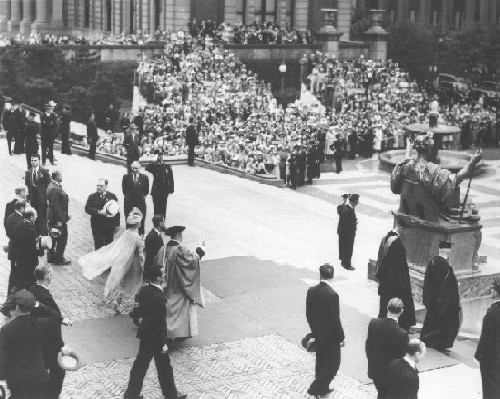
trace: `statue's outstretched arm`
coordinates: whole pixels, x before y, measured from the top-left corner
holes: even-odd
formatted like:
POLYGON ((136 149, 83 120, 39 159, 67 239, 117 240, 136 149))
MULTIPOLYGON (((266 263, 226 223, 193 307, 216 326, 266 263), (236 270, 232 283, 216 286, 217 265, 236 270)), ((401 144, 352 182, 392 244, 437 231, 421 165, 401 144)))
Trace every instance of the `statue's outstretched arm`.
POLYGON ((479 163, 482 157, 482 153, 480 149, 472 156, 472 157, 468 164, 466 165, 457 173, 456 178, 456 185, 458 186, 463 180, 467 178, 471 175, 475 165, 479 163))

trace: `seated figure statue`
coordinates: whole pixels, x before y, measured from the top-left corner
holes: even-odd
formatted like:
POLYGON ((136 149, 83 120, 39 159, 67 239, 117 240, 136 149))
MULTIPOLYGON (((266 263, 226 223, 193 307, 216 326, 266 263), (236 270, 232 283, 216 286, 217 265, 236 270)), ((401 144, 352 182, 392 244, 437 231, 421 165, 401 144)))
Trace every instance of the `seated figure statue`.
POLYGON ((434 144, 432 136, 432 132, 424 135, 419 135, 415 138, 413 147, 417 152, 417 157, 406 160, 395 167, 391 176, 391 191, 395 194, 401 194, 404 180, 412 183, 420 185, 423 189, 434 202, 441 212, 447 213, 447 208, 455 206, 454 202, 457 198, 457 190, 461 182, 472 174, 474 166, 481 160, 481 153, 480 151, 473 155, 470 161, 456 174, 447 169, 443 168, 438 164, 431 162, 434 144))

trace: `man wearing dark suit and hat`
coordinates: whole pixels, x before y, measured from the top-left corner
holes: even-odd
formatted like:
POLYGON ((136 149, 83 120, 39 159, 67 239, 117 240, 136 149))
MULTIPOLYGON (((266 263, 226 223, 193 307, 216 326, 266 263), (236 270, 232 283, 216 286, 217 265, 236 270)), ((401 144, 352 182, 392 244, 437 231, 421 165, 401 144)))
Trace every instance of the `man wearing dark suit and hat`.
POLYGON ((6 225, 7 219, 8 217, 15 212, 15 204, 19 201, 26 201, 27 197, 27 189, 25 185, 21 185, 15 188, 15 198, 11 201, 6 204, 4 219, 4 226, 6 229, 6 225))
POLYGON ((71 218, 68 212, 69 197, 62 187, 62 172, 56 169, 52 171, 52 180, 47 189, 47 201, 48 205, 47 212, 47 221, 49 228, 56 227, 61 233, 60 237, 57 240, 56 249, 49 251, 48 258, 48 262, 60 266, 67 265, 72 262, 64 257, 64 252, 67 244, 68 236, 68 231, 67 224, 71 218))
POLYGON ((359 194, 351 194, 343 207, 338 207, 339 220, 337 232, 339 237, 339 257, 342 267, 348 270, 356 270, 351 264, 351 260, 353 252, 354 241, 356 233, 357 223, 357 218, 355 212, 355 208, 359 202, 359 194))
POLYGON ((72 119, 72 111, 70 105, 65 104, 63 107, 63 111, 61 117, 59 129, 61 140, 61 153, 64 154, 71 155, 72 153, 71 149, 70 134, 70 127, 72 119))
POLYGON ((423 303, 426 309, 426 313, 420 336, 420 339, 429 347, 442 351, 452 347, 459 330, 460 324, 460 297, 458 287, 458 283, 451 266, 448 261, 452 248, 453 243, 446 241, 439 242, 439 255, 430 260, 427 267, 424 278, 423 293, 423 303))
POLYGON ((42 152, 42 164, 46 163, 47 157, 53 166, 54 164, 54 160, 53 149, 54 141, 57 129, 57 115, 53 112, 53 108, 49 103, 45 107, 45 112, 40 116, 41 122, 41 131, 40 129, 42 152))
POLYGON ((151 194, 154 205, 154 214, 156 215, 160 214, 166 217, 168 196, 174 193, 174 181, 172 169, 170 165, 163 162, 163 153, 157 149, 155 153, 157 157, 155 161, 149 164, 145 169, 155 177, 152 185, 151 194))
POLYGON ((312 334, 316 341, 316 372, 315 379, 311 384, 307 393, 316 397, 327 395, 330 391, 329 385, 336 375, 340 366, 341 354, 340 348, 344 345, 344 331, 340 320, 339 297, 332 285, 334 274, 333 266, 327 264, 320 266, 320 283, 308 289, 306 303, 306 315, 312 334))
POLYGON ((152 267, 144 271, 144 279, 150 281, 143 285, 138 295, 138 306, 137 310, 138 316, 142 318, 137 335, 140 341, 138 354, 131 369, 129 382, 124 395, 124 399, 137 399, 142 398, 141 392, 145 375, 153 358, 157 369, 159 383, 164 397, 170 399, 185 399, 187 395, 180 394, 175 385, 173 373, 167 345, 167 332, 165 298, 162 286, 163 282, 161 269, 157 267, 152 267))
POLYGON ((188 166, 194 166, 195 147, 199 144, 199 138, 198 131, 194 122, 194 117, 190 117, 189 125, 186 129, 186 143, 188 147, 188 166))
POLYGON ((388 398, 390 386, 389 371, 389 367, 392 360, 402 358, 406 352, 406 346, 408 342, 408 333, 398 325, 398 319, 404 311, 404 306, 402 301, 398 298, 392 298, 387 305, 388 313, 387 318, 375 318, 370 321, 368 328, 368 334, 365 345, 365 350, 368 361, 368 377, 372 379, 378 392, 378 399, 384 399, 388 398))
POLYGON ((28 118, 28 120, 25 131, 25 137, 24 148, 26 157, 27 167, 28 170, 31 166, 31 161, 32 157, 38 155, 39 152, 38 135, 40 132, 40 126, 34 121, 35 113, 30 111, 28 118))
POLYGON ((119 211, 116 215, 112 216, 107 213, 105 206, 111 200, 118 202, 116 195, 107 190, 108 180, 104 179, 99 179, 97 182, 97 187, 96 192, 89 195, 85 207, 85 212, 91 216, 91 228, 94 241, 95 249, 96 250, 111 243, 113 241, 114 235, 118 230, 120 225, 120 215, 119 211))
POLYGON ((46 220, 47 208, 47 188, 51 181, 49 170, 40 165, 40 156, 37 152, 31 155, 30 163, 31 161, 31 166, 25 173, 24 181, 26 186, 28 187, 28 198, 30 203, 37 211, 38 217, 35 225, 38 235, 46 235, 47 231, 47 224, 46 220))
POLYGON ((16 317, 0 329, 0 380, 6 380, 8 388, 11 392, 11 399, 39 399, 45 395, 48 378, 47 368, 44 357, 44 347, 49 341, 53 344, 60 344, 62 353, 66 353, 71 349, 63 347, 59 319, 55 311, 37 302, 33 294, 26 290, 21 290, 12 295, 16 307, 14 313, 16 317), (34 308, 40 308, 40 314, 45 317, 34 317, 30 314, 34 308))
POLYGON ((133 207, 139 208, 143 215, 143 217, 139 231, 139 235, 144 235, 144 221, 146 217, 146 202, 145 198, 149 193, 149 179, 147 175, 140 173, 140 164, 138 161, 134 161, 131 165, 131 172, 124 175, 122 179, 122 191, 124 195, 124 212, 127 216, 131 211, 133 207))
POLYGON ((388 399, 418 399, 419 383, 419 373, 417 366, 420 360, 424 356, 426 351, 425 344, 415 337, 409 341, 406 347, 406 354, 403 358, 394 360, 390 363, 389 370, 389 375, 390 385, 388 399))
POLYGON ((482 329, 476 352, 475 357, 479 362, 482 381, 483 399, 500 399, 500 277, 494 277, 491 287, 491 294, 493 302, 483 318, 482 329))

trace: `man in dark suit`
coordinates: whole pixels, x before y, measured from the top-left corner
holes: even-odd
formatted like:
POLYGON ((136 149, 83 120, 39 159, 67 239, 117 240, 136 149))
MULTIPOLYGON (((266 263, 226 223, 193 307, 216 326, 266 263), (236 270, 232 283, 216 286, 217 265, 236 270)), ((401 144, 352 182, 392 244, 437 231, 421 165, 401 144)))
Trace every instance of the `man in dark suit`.
POLYGON ((398 325, 398 318, 402 314, 404 309, 403 302, 398 298, 392 298, 387 305, 388 313, 387 318, 375 318, 370 321, 368 328, 368 335, 365 345, 365 349, 368 361, 368 377, 372 379, 378 392, 378 399, 384 399, 388 398, 390 386, 389 371, 389 366, 392 360, 399 359, 405 355, 408 341, 408 333, 398 325))
POLYGON ((153 227, 146 237, 145 242, 145 253, 144 270, 152 266, 155 258, 157 254, 160 249, 164 244, 161 232, 164 231, 164 219, 163 215, 154 215, 152 219, 153 227))
POLYGON ((8 151, 9 155, 13 155, 12 142, 15 136, 14 110, 12 104, 10 109, 6 109, 3 111, 2 120, 3 129, 5 130, 8 147, 8 151))
MULTIPOLYGON (((26 207, 26 201, 16 201, 14 208, 14 212, 6 218, 5 225, 6 234, 10 241, 9 242, 8 258, 11 263, 11 271, 9 277, 7 293, 10 294, 15 286, 17 276, 17 272, 15 255, 14 247, 12 243, 14 232, 18 224, 23 223, 24 218, 22 217, 26 207)), ((8 317, 11 316, 7 313, 4 313, 5 303, 2 309, 2 313, 8 317)))
POLYGON ((157 267, 146 269, 144 273, 144 278, 150 281, 142 287, 138 296, 138 316, 142 318, 137 335, 140 340, 139 351, 130 373, 130 377, 127 389, 124 395, 124 399, 134 399, 143 398, 140 395, 143 385, 143 381, 151 360, 154 359, 157 370, 160 387, 165 398, 174 399, 184 399, 188 396, 179 394, 176 388, 174 380, 173 371, 168 353, 165 299, 162 284, 162 273, 161 269, 157 267))
POLYGON ((482 381, 483 399, 500 399, 500 277, 494 277, 491 287, 491 292, 493 303, 487 311, 483 319, 481 334, 475 355, 475 357, 479 362, 482 381))
POLYGON ((138 113, 133 119, 133 124, 137 127, 139 136, 141 139, 144 133, 144 110, 141 108, 138 113))
POLYGON ((144 234, 144 226, 146 215, 146 202, 145 198, 149 193, 149 180, 147 175, 140 173, 140 163, 136 161, 131 164, 132 172, 124 175, 122 181, 122 191, 124 195, 124 209, 125 217, 127 217, 131 211, 133 207, 138 207, 143 214, 143 217, 139 231, 140 236, 144 234))
POLYGON ((162 214, 166 218, 168 195, 174 193, 174 180, 171 166, 163 162, 163 153, 158 150, 154 152, 157 156, 156 161, 150 164, 145 169, 155 177, 152 185, 151 194, 154 205, 154 215, 162 214))
POLYGON ((199 138, 197 129, 194 123, 194 117, 190 117, 189 125, 186 129, 186 143, 188 146, 188 166, 194 166, 195 147, 199 144, 199 138))
POLYGON ((35 113, 30 111, 28 118, 28 120, 25 131, 25 138, 24 147, 26 158, 27 165, 27 169, 31 168, 32 162, 32 157, 38 155, 39 148, 38 139, 38 135, 40 132, 40 126, 34 121, 35 113))
POLYGON ((355 208, 359 202, 359 194, 351 194, 348 199, 345 205, 341 207, 338 207, 339 219, 337 232, 339 237, 339 258, 343 267, 348 270, 356 270, 351 264, 351 261, 357 224, 357 218, 355 212, 355 208))
POLYGON ((43 250, 37 249, 36 241, 37 235, 34 227, 34 223, 37 217, 36 209, 30 207, 26 207, 23 213, 23 221, 15 225, 12 232, 10 244, 12 248, 12 256, 15 261, 16 270, 14 284, 17 290, 30 288, 35 282, 34 271, 39 262, 38 257, 44 254, 43 250))
POLYGON ((320 267, 320 276, 321 280, 319 284, 310 288, 307 293, 306 306, 306 315, 312 334, 316 341, 316 378, 311 384, 307 392, 309 394, 317 397, 325 395, 331 392, 329 385, 336 375, 340 365, 341 355, 340 347, 344 345, 344 333, 340 319, 339 302, 339 297, 332 286, 332 281, 334 274, 334 270, 331 265, 325 264, 320 267))
POLYGON ((62 171, 55 169, 57 170, 52 171, 52 180, 47 189, 47 200, 48 204, 47 215, 48 228, 55 227, 60 230, 61 234, 57 241, 55 250, 49 251, 48 258, 48 262, 52 263, 58 266, 68 265, 72 262, 64 257, 64 253, 68 239, 68 233, 67 224, 70 219, 68 212, 69 197, 62 187, 62 171))
POLYGON ((16 202, 21 201, 26 201, 27 199, 27 189, 25 185, 20 185, 15 188, 15 198, 11 201, 6 204, 4 219, 4 226, 6 229, 6 224, 8 216, 15 212, 15 206, 16 202))
MULTIPOLYGON (((55 313, 50 308, 38 303, 32 293, 26 290, 21 290, 12 295, 16 308, 14 312, 16 316, 12 321, 4 325, 0 330, 0 380, 6 380, 8 388, 11 392, 11 399, 39 399, 44 396, 48 377, 47 369, 43 353, 44 346, 50 341, 54 344, 62 342, 60 330, 60 322, 55 313), (34 307, 39 307, 44 318, 33 317, 30 313, 34 307)), ((64 354, 70 350, 61 346, 64 354)))
POLYGON ((40 129, 42 152, 42 163, 45 164, 47 158, 49 159, 52 165, 55 165, 54 161, 53 148, 55 137, 57 129, 58 120, 57 116, 53 111, 53 106, 48 103, 45 107, 45 112, 40 116, 41 122, 41 131, 40 129))
POLYGON ((425 354, 425 344, 415 337, 407 344, 406 351, 406 356, 401 359, 396 359, 391 362, 389 368, 389 374, 390 386, 388 399, 418 399, 419 381, 419 372, 416 365, 425 354))
POLYGON ((97 190, 88 197, 85 207, 85 212, 91 216, 91 225, 92 233, 96 250, 111 243, 113 241, 114 235, 118 230, 120 225, 120 214, 118 213, 113 216, 109 215, 104 207, 108 201, 113 200, 118 202, 117 196, 107 190, 108 182, 106 179, 99 179, 97 183, 97 190))
POLYGON ((28 187, 28 199, 31 205, 37 210, 38 216, 35 226, 38 235, 46 235, 47 231, 47 223, 46 219, 47 209, 47 188, 51 181, 49 170, 41 166, 40 165, 40 156, 38 153, 34 153, 30 158, 31 166, 25 173, 25 177, 24 179, 26 187, 28 187))
MULTIPOLYGON (((49 371, 49 379, 46 386, 47 398, 54 399, 59 398, 62 388, 65 375, 65 371, 60 367, 57 359, 58 353, 61 349, 63 345, 62 340, 53 341, 48 340, 42 348, 46 365, 49 371)), ((52 268, 48 265, 38 266, 35 270, 36 283, 29 290, 34 296, 38 302, 52 309, 57 315, 59 321, 59 325, 64 325, 70 327, 73 323, 67 318, 63 318, 60 310, 48 288, 52 279, 52 268)), ((32 317, 43 317, 39 312, 39 308, 34 308, 31 312, 32 317)))
POLYGON ((136 129, 137 128, 132 127, 125 135, 123 145, 127 152, 126 156, 127 162, 127 168, 130 173, 131 169, 132 162, 139 161, 140 156, 139 151, 140 140, 141 139, 139 134, 136 129))
POLYGON ((90 113, 89 119, 86 126, 87 128, 87 141, 89 145, 89 155, 88 155, 90 159, 95 160, 97 142, 99 138, 96 124, 94 119, 95 117, 94 113, 90 113))

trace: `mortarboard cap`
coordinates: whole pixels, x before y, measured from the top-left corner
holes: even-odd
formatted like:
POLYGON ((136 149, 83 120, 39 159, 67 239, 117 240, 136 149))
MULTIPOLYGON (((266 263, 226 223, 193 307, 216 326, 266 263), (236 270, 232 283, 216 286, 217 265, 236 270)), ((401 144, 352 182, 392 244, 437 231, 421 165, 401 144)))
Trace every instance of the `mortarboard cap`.
POLYGON ((345 199, 349 198, 350 194, 342 194, 341 197, 345 199))
POLYGON ((454 244, 450 242, 446 241, 440 241, 439 245, 439 249, 451 249, 454 244))
POLYGON ((358 194, 353 194, 349 195, 349 200, 353 202, 359 202, 359 199, 360 195, 358 194))

